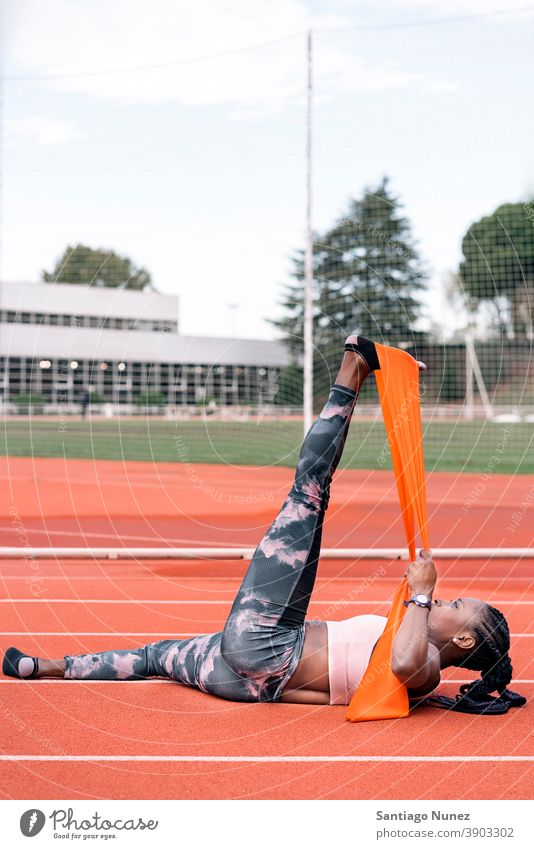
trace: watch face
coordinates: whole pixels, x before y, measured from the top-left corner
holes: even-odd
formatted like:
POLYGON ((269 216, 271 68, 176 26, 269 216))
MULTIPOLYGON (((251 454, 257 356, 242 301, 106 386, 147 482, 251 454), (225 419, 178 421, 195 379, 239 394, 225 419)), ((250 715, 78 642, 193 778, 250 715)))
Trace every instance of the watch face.
POLYGON ((415 597, 417 600, 418 601, 422 603, 426 603, 428 600, 427 596, 423 594, 417 594, 415 597))

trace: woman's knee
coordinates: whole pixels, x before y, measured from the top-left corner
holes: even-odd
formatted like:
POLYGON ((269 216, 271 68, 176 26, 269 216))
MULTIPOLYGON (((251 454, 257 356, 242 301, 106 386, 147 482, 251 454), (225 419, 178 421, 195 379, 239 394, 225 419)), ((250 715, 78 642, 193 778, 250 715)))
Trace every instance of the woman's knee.
POLYGON ((142 650, 145 661, 146 671, 147 677, 156 676, 172 677, 172 650, 176 645, 176 641, 170 640, 163 640, 145 645, 142 650))
POLYGON ((289 499, 294 502, 298 502, 304 505, 306 509, 319 514, 326 509, 330 496, 330 488, 331 482, 330 478, 321 479, 320 477, 307 474, 296 477, 289 493, 289 499))

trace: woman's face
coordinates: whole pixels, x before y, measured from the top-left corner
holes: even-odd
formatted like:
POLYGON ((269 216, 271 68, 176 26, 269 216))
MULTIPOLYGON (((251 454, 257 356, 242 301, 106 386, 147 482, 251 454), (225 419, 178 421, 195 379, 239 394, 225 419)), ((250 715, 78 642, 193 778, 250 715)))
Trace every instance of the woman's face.
POLYGON ((472 649, 476 642, 473 633, 473 624, 479 616, 485 605, 481 600, 475 598, 462 597, 446 601, 438 598, 433 600, 432 607, 429 615, 428 628, 437 643, 445 644, 452 641, 460 648, 472 649))

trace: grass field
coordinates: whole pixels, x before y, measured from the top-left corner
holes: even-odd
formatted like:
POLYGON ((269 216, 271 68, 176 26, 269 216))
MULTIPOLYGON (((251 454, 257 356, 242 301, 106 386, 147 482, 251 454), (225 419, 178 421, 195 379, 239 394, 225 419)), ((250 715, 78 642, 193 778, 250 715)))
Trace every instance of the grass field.
MULTIPOLYGON (((245 465, 273 465, 294 466, 302 438, 302 422, 297 420, 232 422, 191 420, 174 422, 142 417, 135 419, 84 422, 77 420, 4 419, 0 440, 1 455, 20 456, 112 459, 245 465)), ((475 421, 471 422, 432 423, 425 425, 425 459, 427 470, 454 470, 527 474, 534 472, 533 425, 525 423, 497 423, 475 421)), ((340 467, 371 469, 390 468, 390 459, 382 423, 354 420, 340 467)))

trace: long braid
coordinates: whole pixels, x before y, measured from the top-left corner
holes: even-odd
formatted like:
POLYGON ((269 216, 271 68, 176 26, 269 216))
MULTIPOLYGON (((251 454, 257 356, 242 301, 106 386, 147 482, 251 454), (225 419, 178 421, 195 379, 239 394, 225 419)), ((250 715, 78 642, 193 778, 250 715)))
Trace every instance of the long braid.
POLYGON ((526 703, 525 697, 506 689, 512 678, 513 669, 509 654, 510 644, 510 636, 508 624, 502 612, 486 603, 483 614, 474 620, 471 627, 476 640, 475 648, 463 658, 452 665, 482 672, 481 678, 460 687, 460 693, 456 695, 455 700, 442 696, 430 697, 427 703, 439 702, 436 706, 469 713, 505 713, 512 706, 519 706, 526 703), (494 692, 500 693, 497 699, 489 696, 494 692))

